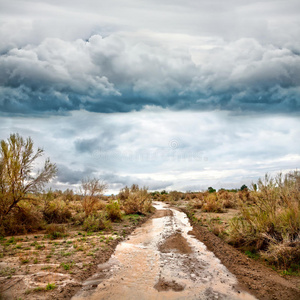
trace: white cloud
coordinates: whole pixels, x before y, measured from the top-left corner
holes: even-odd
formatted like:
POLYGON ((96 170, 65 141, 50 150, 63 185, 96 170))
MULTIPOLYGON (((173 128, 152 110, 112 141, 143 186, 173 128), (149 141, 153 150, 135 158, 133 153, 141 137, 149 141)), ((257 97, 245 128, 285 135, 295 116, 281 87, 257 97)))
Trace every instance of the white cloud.
POLYGON ((277 48, 271 45, 264 46, 254 39, 242 39, 205 50, 199 50, 204 60, 197 65, 186 47, 173 48, 166 45, 160 45, 155 42, 141 43, 136 36, 113 34, 104 38, 99 35, 94 35, 87 42, 80 39, 70 42, 55 38, 47 39, 37 46, 29 45, 20 49, 14 48, 0 58, 0 91, 5 99, 2 103, 2 111, 12 112, 12 103, 16 103, 15 113, 31 111, 32 114, 83 109, 91 111, 108 112, 139 110, 149 104, 180 109, 190 108, 201 109, 220 109, 238 111, 269 111, 282 112, 299 111, 300 73, 300 57, 287 48, 277 48), (28 109, 23 109, 24 104, 28 109))
POLYGON ((76 181, 89 174, 105 178, 111 185, 110 192, 115 192, 124 185, 136 182, 154 189, 201 189, 210 186, 222 187, 230 185, 234 187, 243 181, 247 184, 268 172, 299 168, 300 161, 298 137, 300 133, 299 119, 285 116, 270 116, 258 117, 233 116, 224 112, 176 112, 168 110, 149 108, 143 111, 124 114, 98 114, 81 111, 73 113, 69 116, 55 116, 47 118, 13 118, 2 118, 2 127, 0 134, 2 139, 7 137, 8 132, 18 132, 24 136, 30 135, 37 146, 43 146, 47 155, 60 166, 61 172, 60 180, 66 181, 76 185, 76 181), (78 149, 78 140, 81 144, 78 149), (177 143, 170 144, 173 140, 177 143))
POLYGON ((220 37, 226 40, 236 40, 244 37, 253 38, 265 43, 275 43, 282 46, 292 43, 295 48, 299 49, 300 43, 296 41, 299 34, 299 1, 295 0, 275 1, 268 0, 258 1, 241 1, 231 0, 224 2, 223 0, 203 1, 158 1, 148 0, 142 1, 130 0, 126 1, 114 0, 104 2, 95 0, 87 1, 28 1, 20 0, 10 1, 0 0, 1 11, 0 15, 2 22, 0 33, 1 40, 5 40, 7 44, 2 44, 3 49, 10 49, 7 47, 18 47, 33 43, 38 44, 48 37, 58 38, 71 41, 80 38, 87 38, 93 34, 105 35, 120 31, 135 32, 142 29, 158 33, 182 34, 186 35, 208 37, 220 37))

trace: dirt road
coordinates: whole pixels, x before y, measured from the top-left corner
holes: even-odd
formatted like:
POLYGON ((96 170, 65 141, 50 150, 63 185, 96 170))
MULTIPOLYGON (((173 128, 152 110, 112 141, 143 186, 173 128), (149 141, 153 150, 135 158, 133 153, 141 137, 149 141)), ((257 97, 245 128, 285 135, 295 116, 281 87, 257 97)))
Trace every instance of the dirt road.
POLYGON ((86 281, 82 289, 71 299, 75 300, 84 299, 254 299, 256 298, 238 288, 237 280, 212 252, 208 251, 205 245, 190 234, 192 228, 187 217, 184 213, 172 208, 168 208, 164 203, 155 203, 156 211, 155 215, 140 227, 136 229, 129 238, 118 245, 114 254, 108 262, 99 266, 97 273, 86 281))

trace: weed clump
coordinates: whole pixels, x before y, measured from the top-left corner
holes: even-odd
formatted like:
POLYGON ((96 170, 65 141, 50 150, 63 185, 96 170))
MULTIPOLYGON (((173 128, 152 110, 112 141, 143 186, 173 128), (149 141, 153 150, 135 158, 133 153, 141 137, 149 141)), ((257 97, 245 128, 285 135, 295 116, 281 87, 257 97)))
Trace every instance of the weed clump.
POLYGON ((48 283, 46 287, 45 288, 46 291, 55 289, 56 287, 57 286, 53 283, 48 283))
POLYGON ((288 269, 292 267, 295 262, 300 262, 300 240, 299 237, 296 241, 292 242, 289 240, 285 240, 281 242, 273 241, 270 244, 265 252, 261 251, 261 256, 265 259, 270 263, 278 267, 283 267, 284 269, 288 269))
POLYGON ((176 191, 170 191, 168 195, 169 201, 173 202, 177 202, 178 201, 183 197, 183 193, 176 191))

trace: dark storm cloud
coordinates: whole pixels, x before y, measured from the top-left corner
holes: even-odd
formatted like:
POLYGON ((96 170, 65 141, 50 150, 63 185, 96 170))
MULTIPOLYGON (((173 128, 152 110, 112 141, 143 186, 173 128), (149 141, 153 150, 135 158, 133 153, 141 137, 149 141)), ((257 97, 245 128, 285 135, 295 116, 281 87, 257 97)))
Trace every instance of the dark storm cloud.
POLYGON ((84 178, 90 177, 90 178, 94 177, 94 175, 96 171, 95 169, 88 168, 82 171, 78 170, 71 169, 63 164, 59 164, 58 167, 58 171, 56 181, 63 183, 69 184, 71 185, 80 183, 84 178))
POLYGON ((12 1, 0 0, 0 109, 5 115, 63 115, 75 110, 110 113, 140 110, 149 105, 178 110, 190 109, 201 110, 227 110, 237 112, 299 112, 300 74, 300 43, 299 0, 275 1, 264 0, 260 1, 223 0, 201 1, 144 1, 128 0, 125 5, 121 0, 101 1, 52 1, 48 0, 12 1))
POLYGON ((174 183, 170 181, 161 180, 161 181, 149 178, 143 179, 133 176, 127 176, 104 172, 103 174, 99 174, 96 169, 87 168, 81 171, 72 169, 68 167, 63 164, 59 164, 57 177, 54 183, 59 183, 63 184, 72 185, 80 184, 83 179, 90 178, 98 178, 109 184, 110 189, 118 190, 126 186, 130 186, 133 184, 137 184, 142 187, 144 186, 152 190, 162 189, 172 185, 174 183))
POLYGON ((90 153, 98 149, 99 147, 99 140, 95 138, 91 138, 93 139, 80 139, 75 141, 75 147, 78 152, 81 153, 87 152, 90 153))
POLYGON ((114 112, 127 112, 141 109, 148 105, 172 108, 176 110, 185 109, 211 110, 215 109, 235 111, 282 112, 300 112, 300 56, 286 48, 281 49, 271 45, 264 46, 253 39, 243 39, 204 52, 205 60, 198 64, 194 63, 188 51, 181 49, 174 49, 141 43, 136 40, 114 34, 105 38, 98 35, 92 36, 87 42, 80 40, 68 42, 57 39, 48 39, 36 47, 28 46, 21 49, 13 49, 0 57, 0 108, 2 112, 24 114, 54 114, 83 109, 88 111, 109 113, 114 112))

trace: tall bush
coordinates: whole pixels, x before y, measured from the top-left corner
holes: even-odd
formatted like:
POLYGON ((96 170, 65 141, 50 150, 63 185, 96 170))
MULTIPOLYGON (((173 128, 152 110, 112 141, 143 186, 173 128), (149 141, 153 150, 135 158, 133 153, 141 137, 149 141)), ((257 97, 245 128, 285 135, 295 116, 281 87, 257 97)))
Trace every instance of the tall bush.
POLYGON ((130 189, 126 187, 121 191, 119 195, 120 197, 121 208, 123 209, 126 214, 132 214, 137 213, 144 214, 150 211, 151 211, 152 203, 151 196, 148 192, 146 187, 141 188, 140 189, 138 185, 133 185, 130 189))
POLYGON ((10 219, 14 219, 18 216, 22 216, 26 215, 26 210, 22 207, 21 203, 25 201, 32 201, 32 196, 30 195, 40 191, 46 183, 50 181, 55 175, 57 170, 56 165, 51 163, 49 159, 46 160, 42 169, 33 173, 33 165, 36 160, 43 155, 44 151, 40 148, 34 151, 32 139, 30 137, 26 139, 17 134, 11 134, 7 141, 1 139, 0 152, 0 224, 5 227, 5 225, 10 219))

